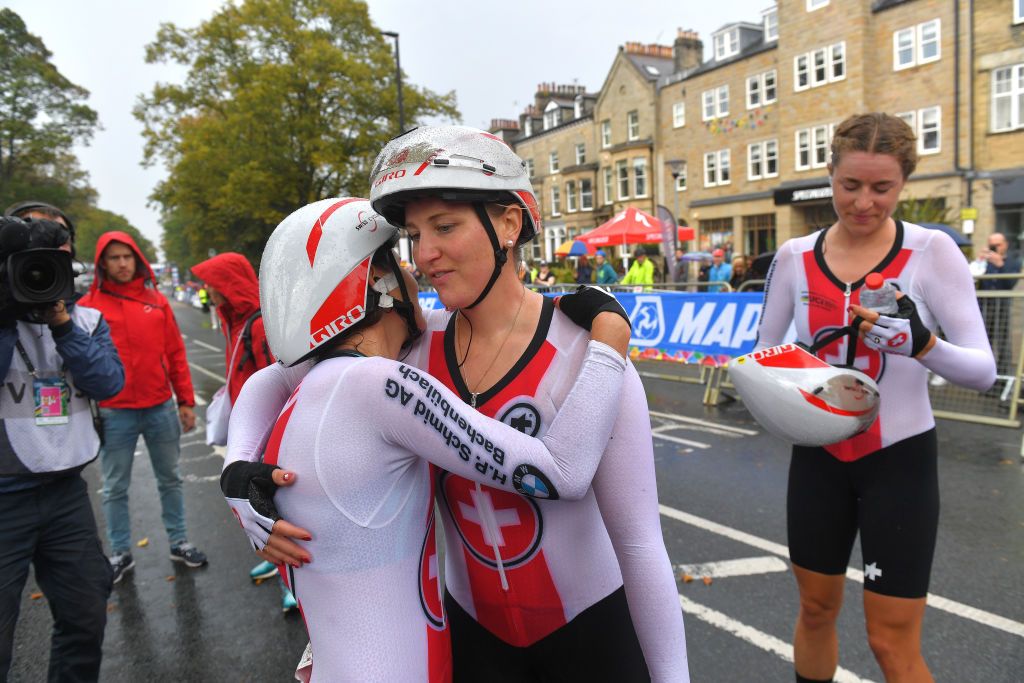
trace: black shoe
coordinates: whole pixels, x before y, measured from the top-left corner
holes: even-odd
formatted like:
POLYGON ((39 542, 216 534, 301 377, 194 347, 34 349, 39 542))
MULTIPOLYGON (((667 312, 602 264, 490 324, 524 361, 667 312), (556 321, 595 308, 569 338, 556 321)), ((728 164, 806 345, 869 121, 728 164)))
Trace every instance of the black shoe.
POLYGON ((170 560, 178 562, 183 562, 187 567, 196 568, 207 564, 207 558, 205 554, 189 543, 182 543, 171 548, 170 553, 170 560))
POLYGON ((109 560, 113 571, 113 583, 116 584, 121 580, 126 572, 134 568, 135 564, 134 560, 130 552, 124 552, 112 556, 109 560))

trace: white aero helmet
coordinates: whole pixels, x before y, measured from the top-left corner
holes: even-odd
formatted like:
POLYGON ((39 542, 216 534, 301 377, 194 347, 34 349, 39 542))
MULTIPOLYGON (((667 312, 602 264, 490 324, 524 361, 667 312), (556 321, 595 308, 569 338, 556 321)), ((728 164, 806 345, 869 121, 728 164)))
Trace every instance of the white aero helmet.
MULTIPOLYGON (((401 274, 390 248, 397 239, 398 230, 374 211, 367 200, 358 198, 333 198, 319 201, 298 209, 282 221, 270 236, 263 253, 260 270, 260 296, 265 330, 271 350, 284 364, 291 366, 306 358, 331 339, 359 322, 376 309, 395 307, 410 321, 412 311, 401 274), (370 264, 377 253, 391 265, 392 273, 370 286, 370 264), (395 302, 386 292, 400 286, 405 302, 395 302)), ((416 325, 413 321, 409 332, 415 337, 416 325)))
POLYGON ((729 363, 729 376, 750 412, 765 429, 782 439, 798 445, 822 446, 846 440, 868 429, 877 418, 880 398, 877 384, 869 377, 856 369, 835 367, 823 361, 799 345, 790 343, 768 348, 735 358, 729 363))
POLYGON ((516 245, 523 245, 541 231, 540 209, 524 162, 497 136, 475 128, 449 125, 415 128, 391 140, 376 158, 371 175, 371 201, 375 209, 394 225, 405 226, 405 205, 414 199, 427 197, 470 204, 484 227, 492 246, 495 263, 490 279, 469 308, 474 307, 487 296, 508 258, 508 247, 501 244, 485 207, 487 203, 516 204, 523 208, 522 226, 516 245))

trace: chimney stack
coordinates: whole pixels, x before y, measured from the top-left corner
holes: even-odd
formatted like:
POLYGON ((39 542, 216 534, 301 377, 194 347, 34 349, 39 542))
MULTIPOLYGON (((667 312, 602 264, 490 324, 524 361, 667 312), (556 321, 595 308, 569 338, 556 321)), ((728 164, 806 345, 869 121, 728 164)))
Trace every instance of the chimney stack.
POLYGON ((703 44, 696 32, 691 30, 684 30, 680 28, 677 33, 673 48, 674 69, 676 73, 688 71, 701 65, 703 60, 703 44))

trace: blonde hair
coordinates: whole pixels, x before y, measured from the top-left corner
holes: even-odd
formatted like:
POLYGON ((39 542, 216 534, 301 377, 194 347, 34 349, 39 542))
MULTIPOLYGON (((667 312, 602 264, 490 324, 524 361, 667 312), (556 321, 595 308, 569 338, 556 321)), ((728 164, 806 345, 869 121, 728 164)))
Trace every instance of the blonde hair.
POLYGON ((912 129, 903 119, 881 112, 852 115, 839 124, 834 134, 831 145, 831 165, 833 170, 837 167, 843 154, 849 152, 864 152, 889 155, 895 158, 899 164, 904 179, 908 178, 915 170, 918 159, 916 148, 916 138, 912 129))

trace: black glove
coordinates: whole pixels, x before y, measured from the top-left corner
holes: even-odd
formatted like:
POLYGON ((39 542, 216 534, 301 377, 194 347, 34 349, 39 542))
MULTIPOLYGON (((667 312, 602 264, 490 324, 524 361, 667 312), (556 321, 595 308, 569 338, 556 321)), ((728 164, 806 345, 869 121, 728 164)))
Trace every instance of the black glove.
POLYGON ((227 466, 223 471, 220 481, 222 491, 228 504, 252 543, 255 550, 263 550, 267 543, 274 524, 280 517, 272 499, 279 486, 272 479, 273 471, 280 468, 274 465, 241 461, 236 461, 227 466))
MULTIPOLYGON (((864 334, 864 341, 866 345, 882 352, 914 357, 927 345, 933 333, 927 328, 921 320, 912 299, 905 294, 897 299, 898 311, 895 315, 881 315, 869 331, 864 334)), ((858 316, 853 324, 859 324, 860 320, 858 316)))
POLYGON ((580 285, 575 292, 560 297, 558 303, 560 309, 577 325, 587 330, 591 330, 593 320, 602 312, 612 312, 621 316, 627 323, 632 324, 624 309, 615 297, 604 289, 589 285, 580 285))

